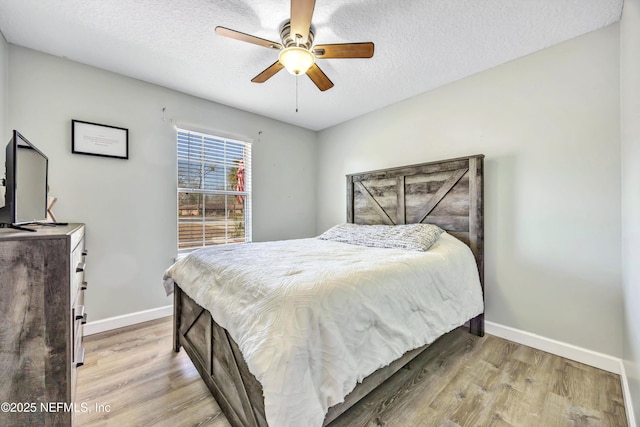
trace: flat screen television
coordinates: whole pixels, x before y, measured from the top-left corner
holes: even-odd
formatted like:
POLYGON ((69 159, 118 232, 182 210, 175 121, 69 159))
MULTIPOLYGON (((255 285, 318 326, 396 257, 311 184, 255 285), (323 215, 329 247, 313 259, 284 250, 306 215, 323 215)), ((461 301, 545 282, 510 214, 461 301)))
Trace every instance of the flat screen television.
POLYGON ((22 135, 14 129, 12 137, 6 147, 5 178, 5 206, 0 209, 0 224, 5 227, 20 228, 19 226, 32 223, 47 222, 48 168, 48 158, 22 135))

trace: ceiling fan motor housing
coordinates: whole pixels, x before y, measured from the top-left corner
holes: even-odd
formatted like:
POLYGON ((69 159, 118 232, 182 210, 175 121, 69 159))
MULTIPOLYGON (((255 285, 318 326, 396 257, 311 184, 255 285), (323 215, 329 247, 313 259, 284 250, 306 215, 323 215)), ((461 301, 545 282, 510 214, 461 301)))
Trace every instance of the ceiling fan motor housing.
POLYGON ((296 36, 295 34, 291 34, 291 25, 288 19, 282 26, 280 33, 282 44, 285 48, 298 46, 299 47, 303 47, 309 50, 313 44, 314 34, 313 27, 310 27, 308 36, 306 42, 303 42, 301 38, 296 36))

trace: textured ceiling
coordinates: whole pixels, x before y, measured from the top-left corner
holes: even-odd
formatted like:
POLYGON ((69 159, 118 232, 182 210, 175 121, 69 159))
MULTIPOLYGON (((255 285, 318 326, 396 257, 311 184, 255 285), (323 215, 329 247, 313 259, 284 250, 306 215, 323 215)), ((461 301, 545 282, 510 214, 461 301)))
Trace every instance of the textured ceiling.
POLYGON ((373 41, 376 53, 372 59, 319 59, 318 64, 336 86, 321 93, 305 75, 297 78, 283 70, 264 84, 250 83, 251 79, 277 59, 277 51, 219 36, 213 31, 218 25, 279 42, 279 27, 291 14, 288 0, 0 0, 0 29, 9 42, 111 71, 314 130, 325 128, 580 35, 619 21, 624 0, 317 0, 314 14, 315 44, 373 41), (296 109, 296 78, 298 82, 298 113, 296 109))

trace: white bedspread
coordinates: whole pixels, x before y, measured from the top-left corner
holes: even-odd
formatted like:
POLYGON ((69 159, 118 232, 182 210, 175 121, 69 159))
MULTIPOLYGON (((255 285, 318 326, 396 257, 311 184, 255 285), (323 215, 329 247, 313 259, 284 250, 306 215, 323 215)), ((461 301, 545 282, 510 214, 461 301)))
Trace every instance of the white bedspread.
POLYGON ((198 250, 177 262, 165 272, 165 286, 170 290, 174 282, 199 304, 210 311, 215 320, 228 331, 240 348, 249 368, 263 386, 266 417, 270 426, 321 426, 328 408, 340 402, 363 378, 401 356, 405 352, 431 342, 484 311, 475 259, 467 246, 445 232, 439 240, 426 252, 364 247, 312 238, 306 239, 220 246, 198 250))

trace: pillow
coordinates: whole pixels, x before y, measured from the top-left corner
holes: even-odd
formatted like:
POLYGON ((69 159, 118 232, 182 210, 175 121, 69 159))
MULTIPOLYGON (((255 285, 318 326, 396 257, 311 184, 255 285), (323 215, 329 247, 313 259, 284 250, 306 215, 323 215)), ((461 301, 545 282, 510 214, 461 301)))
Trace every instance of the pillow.
POLYGON ((380 225, 363 225, 346 223, 335 226, 318 236, 319 239, 328 240, 363 246, 385 248, 396 248, 419 251, 426 251, 433 245, 443 232, 438 226, 431 224, 380 225))

